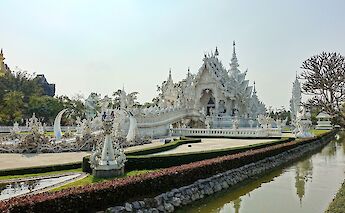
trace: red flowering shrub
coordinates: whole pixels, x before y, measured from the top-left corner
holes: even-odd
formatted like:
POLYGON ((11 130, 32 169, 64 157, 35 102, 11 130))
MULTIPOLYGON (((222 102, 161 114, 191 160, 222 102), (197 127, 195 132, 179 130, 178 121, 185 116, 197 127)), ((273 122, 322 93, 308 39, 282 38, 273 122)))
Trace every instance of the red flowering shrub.
POLYGON ((163 169, 158 171, 135 176, 117 179, 110 181, 79 187, 66 189, 54 192, 48 192, 9 199, 9 200, 0 202, 0 210, 4 212, 84 212, 103 209, 109 206, 114 206, 135 199, 152 196, 175 188, 190 184, 199 179, 206 178, 225 171, 278 154, 302 144, 313 142, 318 143, 330 138, 334 133, 332 132, 325 135, 321 138, 294 141, 263 148, 226 156, 205 160, 179 166, 163 169))

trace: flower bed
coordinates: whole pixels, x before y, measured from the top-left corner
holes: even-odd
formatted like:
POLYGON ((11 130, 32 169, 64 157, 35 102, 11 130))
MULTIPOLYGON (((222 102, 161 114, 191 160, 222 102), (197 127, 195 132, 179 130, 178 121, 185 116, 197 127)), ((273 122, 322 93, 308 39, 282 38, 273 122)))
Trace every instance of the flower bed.
POLYGON ((0 210, 7 212, 46 212, 49 208, 49 212, 81 212, 104 209, 109 206, 124 203, 127 201, 161 193, 174 188, 191 184, 199 179, 206 178, 219 173, 245 165, 249 163, 258 161, 270 156, 272 156, 306 143, 318 143, 322 141, 327 140, 334 135, 334 131, 326 134, 321 137, 305 140, 293 141, 259 149, 221 157, 206 160, 169 168, 146 174, 104 182, 99 184, 95 184, 82 187, 72 188, 55 192, 48 192, 35 195, 13 198, 7 201, 0 202, 0 210))

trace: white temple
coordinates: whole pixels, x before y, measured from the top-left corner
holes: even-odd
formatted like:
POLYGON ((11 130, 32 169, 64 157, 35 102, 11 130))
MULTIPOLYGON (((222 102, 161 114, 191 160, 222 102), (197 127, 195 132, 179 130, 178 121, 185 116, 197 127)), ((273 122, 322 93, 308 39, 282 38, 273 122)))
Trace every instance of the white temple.
POLYGON ((172 107, 184 107, 193 108, 199 111, 204 115, 210 117, 212 122, 212 127, 216 127, 221 128, 226 127, 230 127, 232 118, 240 118, 241 122, 240 126, 249 126, 248 120, 256 120, 257 116, 266 112, 265 106, 258 98, 254 82, 254 87, 249 85, 249 80, 245 80, 247 71, 243 72, 238 68, 239 66, 235 48, 235 41, 233 44, 233 54, 229 69, 226 69, 218 58, 219 53, 217 47, 213 54, 204 56, 203 62, 196 75, 191 74, 189 68, 186 78, 174 84, 170 70, 168 79, 160 86, 159 103, 159 108, 172 107))
MULTIPOLYGON (((250 86, 246 76, 247 71, 242 72, 239 68, 234 41, 233 46, 233 55, 228 69, 224 67, 222 63, 218 58, 219 53, 217 47, 214 53, 204 55, 203 62, 197 73, 193 75, 189 69, 186 78, 176 83, 173 80, 171 70, 167 79, 158 88, 159 93, 154 102, 144 106, 139 106, 135 104, 135 98, 125 92, 124 88, 120 90, 117 97, 119 110, 127 113, 122 113, 121 121, 118 128, 121 129, 121 134, 125 136, 132 128, 137 130, 132 134, 131 141, 136 137, 159 137, 169 135, 169 131, 174 128, 176 131, 171 133, 176 134, 177 128, 200 129, 215 129, 250 128, 262 126, 257 119, 259 115, 266 115, 266 110, 265 106, 259 99, 254 85, 250 86), (130 123, 130 118, 135 120, 136 127, 131 128, 130 123), (130 117, 126 116, 130 112, 130 117)), ((96 94, 91 94, 85 102, 87 118, 94 118, 97 114, 99 98, 96 94)), ((249 133, 254 137, 256 133, 249 133)))

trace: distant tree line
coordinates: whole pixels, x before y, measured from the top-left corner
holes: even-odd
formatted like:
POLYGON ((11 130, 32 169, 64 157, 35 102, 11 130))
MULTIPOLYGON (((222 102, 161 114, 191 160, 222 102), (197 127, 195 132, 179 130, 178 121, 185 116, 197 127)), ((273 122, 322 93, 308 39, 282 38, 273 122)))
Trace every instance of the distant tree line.
POLYGON ((83 118, 84 114, 84 106, 82 100, 78 99, 71 99, 66 96, 52 97, 43 95, 43 89, 39 83, 30 75, 26 72, 22 71, 15 71, 17 72, 6 73, 0 77, 0 125, 12 125, 15 121, 25 126, 25 120, 31 117, 34 112, 36 117, 48 125, 52 125, 58 112, 65 108, 69 108, 69 113, 67 113, 68 119, 63 119, 63 124, 66 125, 71 124, 76 118, 78 116, 83 118))

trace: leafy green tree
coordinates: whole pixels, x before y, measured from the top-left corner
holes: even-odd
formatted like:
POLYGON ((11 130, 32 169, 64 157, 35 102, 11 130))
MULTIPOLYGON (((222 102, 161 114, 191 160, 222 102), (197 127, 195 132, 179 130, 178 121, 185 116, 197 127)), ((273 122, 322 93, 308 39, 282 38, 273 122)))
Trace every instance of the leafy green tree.
POLYGON ((0 122, 7 125, 11 125, 15 122, 19 122, 23 119, 23 115, 24 103, 23 98, 24 96, 22 92, 16 91, 10 91, 4 95, 2 103, 0 106, 0 122))
POLYGON ((26 102, 28 101, 30 96, 34 95, 38 96, 42 94, 42 88, 37 82, 33 80, 33 76, 29 75, 27 72, 21 71, 16 71, 18 72, 6 73, 4 76, 0 77, 0 100, 2 100, 3 99, 5 94, 10 91, 17 91, 22 92, 25 103, 26 102))
POLYGON ((68 109, 68 111, 66 114, 65 118, 68 118, 66 119, 62 118, 62 123, 66 125, 71 125, 75 124, 77 117, 80 117, 81 119, 85 118, 85 107, 83 101, 78 97, 70 99, 69 97, 65 96, 61 96, 56 99, 59 99, 60 103, 62 103, 63 107, 68 109))
POLYGON ((47 124, 52 125, 56 116, 64 107, 62 102, 58 99, 53 97, 47 96, 31 96, 29 99, 28 107, 27 112, 28 112, 27 116, 29 117, 34 113, 35 113, 37 117, 47 124))

